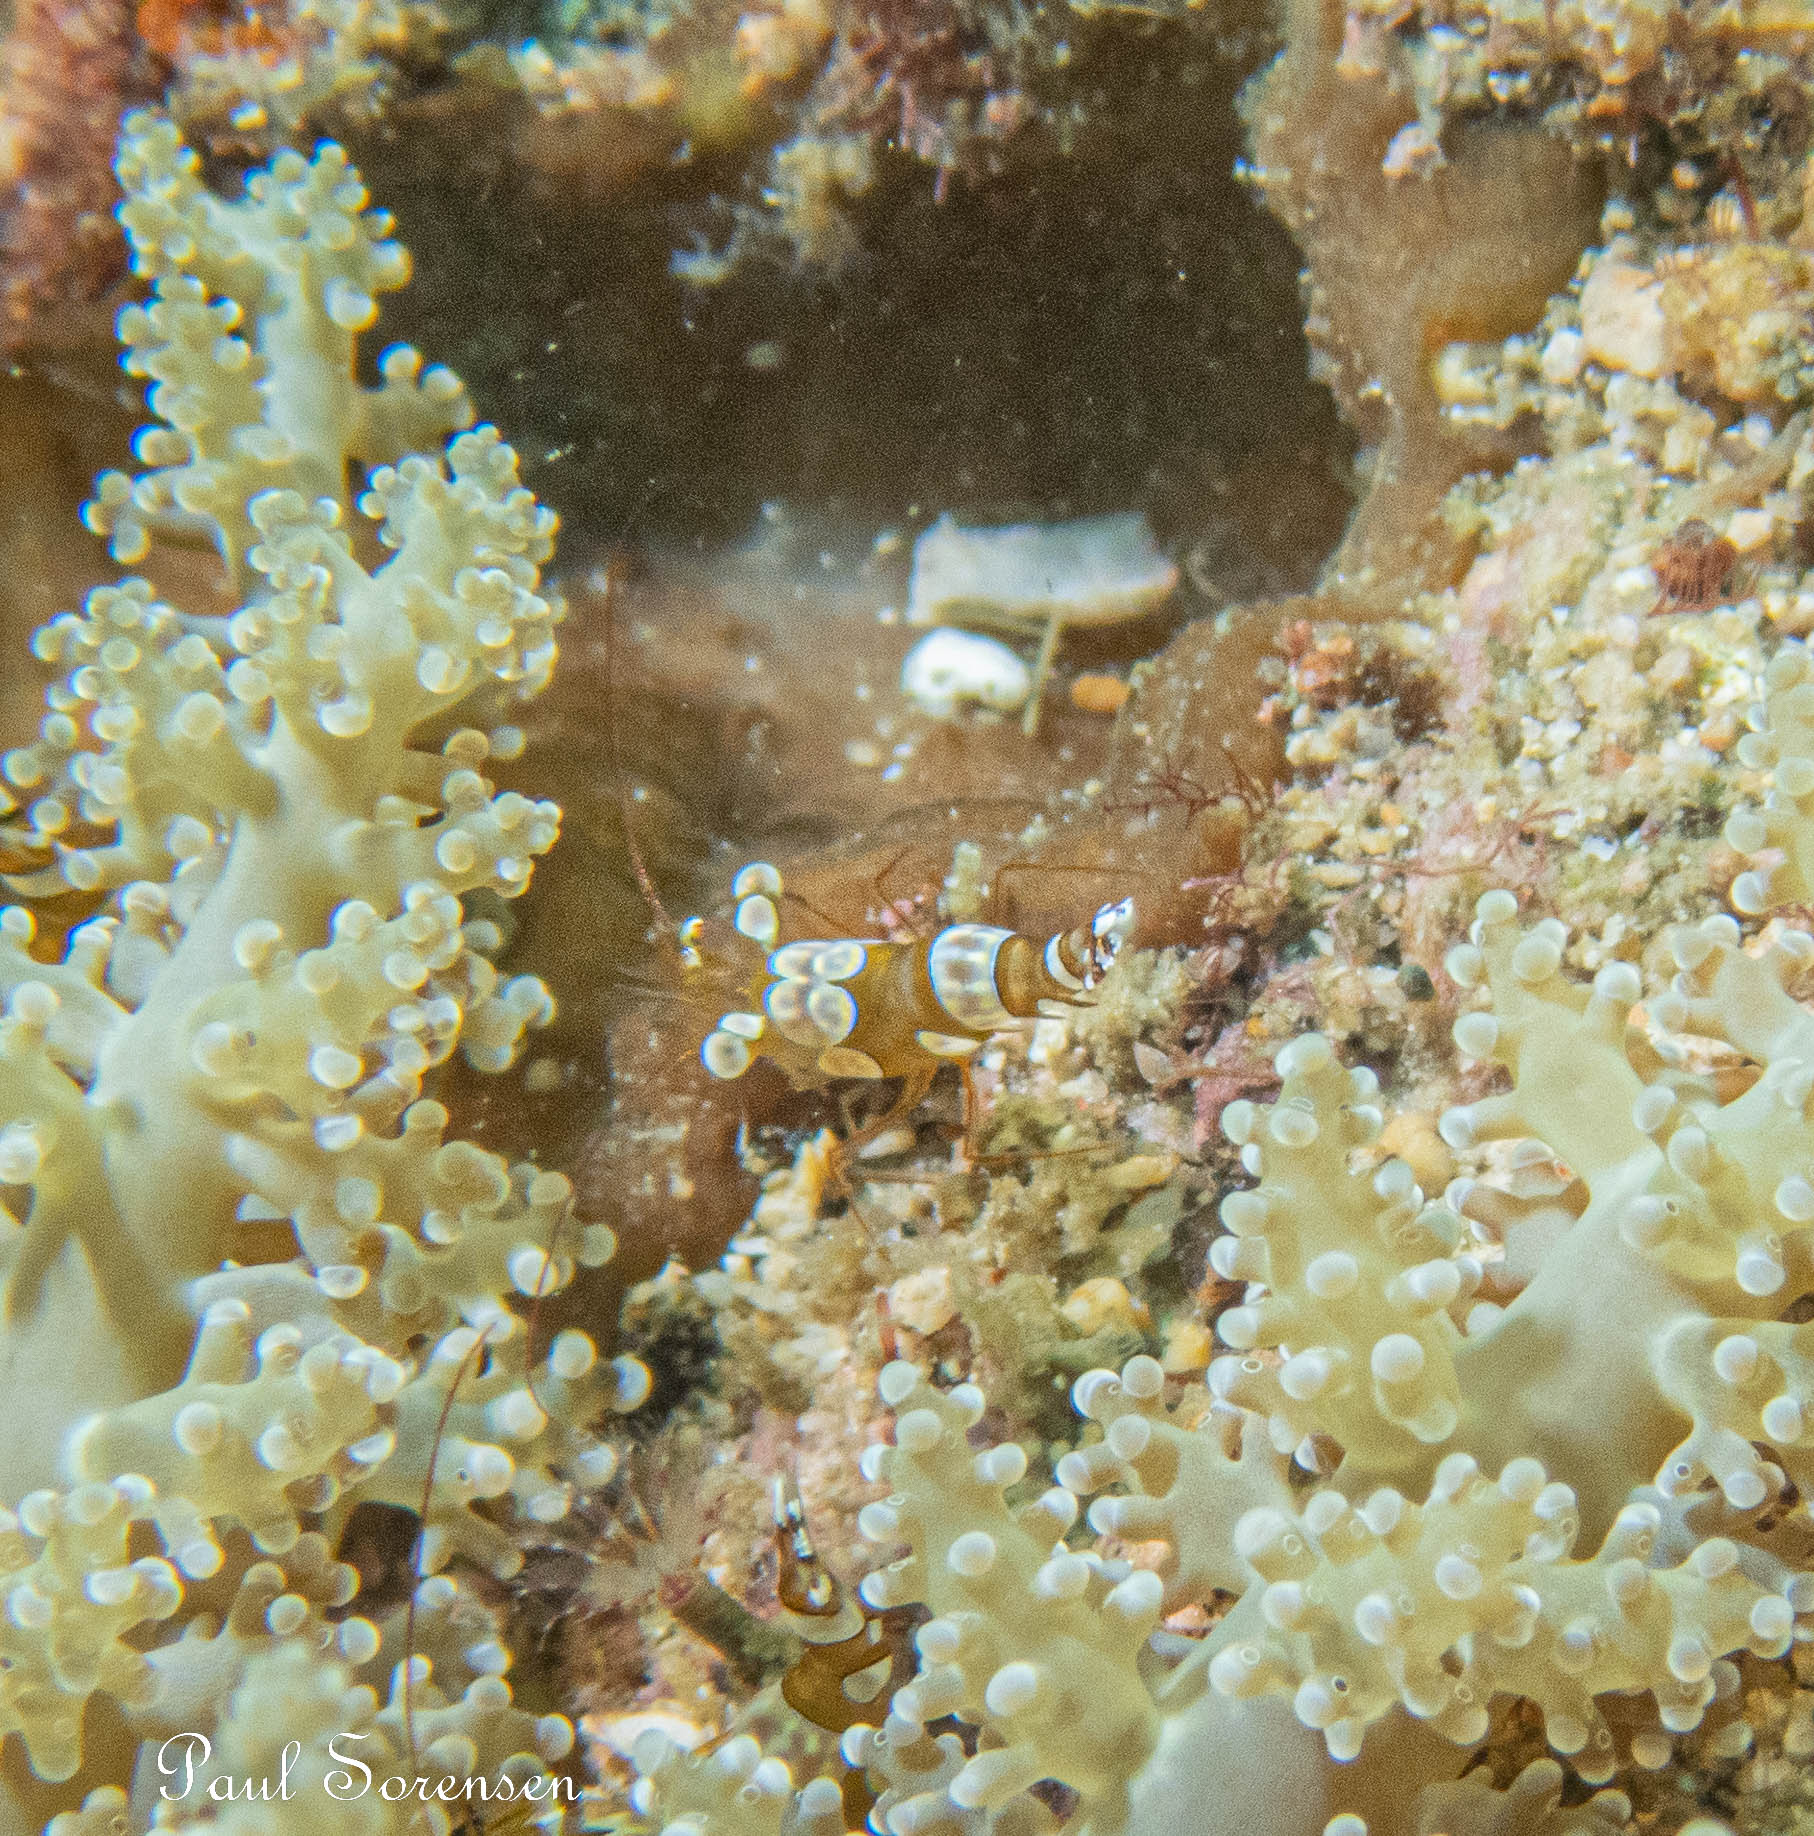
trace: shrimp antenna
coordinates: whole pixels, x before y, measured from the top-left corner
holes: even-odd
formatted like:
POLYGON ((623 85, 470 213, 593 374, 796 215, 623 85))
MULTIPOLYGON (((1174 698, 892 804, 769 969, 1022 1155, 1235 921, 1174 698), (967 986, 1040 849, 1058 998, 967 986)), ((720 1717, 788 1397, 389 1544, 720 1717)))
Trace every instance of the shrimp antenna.
POLYGON ((608 716, 606 726, 607 768, 617 796, 624 841, 633 876, 655 920, 658 931, 671 951, 677 930, 662 901, 642 853, 632 806, 635 801, 622 769, 618 743, 615 692, 615 641, 617 582, 614 562, 607 562, 603 573, 605 609, 603 652, 604 695, 608 716))
POLYGON ((846 927, 804 896, 783 885, 780 896, 799 906, 826 928, 829 938, 842 935, 846 927))
POLYGON ((401 1688, 405 1740, 412 1776, 417 1768, 417 1748, 414 1709, 414 1658, 416 1654, 417 1597, 425 1575, 421 1566, 426 1550, 435 1474, 456 1394, 470 1369, 481 1359, 493 1327, 488 1324, 476 1337, 459 1362, 442 1402, 432 1437, 418 1513, 418 1524, 409 1559, 411 1585, 405 1612, 404 1647, 401 1688))

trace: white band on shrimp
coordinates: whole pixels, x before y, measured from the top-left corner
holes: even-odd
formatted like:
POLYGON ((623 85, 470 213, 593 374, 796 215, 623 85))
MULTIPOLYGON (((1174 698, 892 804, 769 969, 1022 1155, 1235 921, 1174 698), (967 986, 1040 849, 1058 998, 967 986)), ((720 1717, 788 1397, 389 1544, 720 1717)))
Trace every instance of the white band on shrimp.
POLYGON ((1002 946, 1015 934, 999 927, 963 924, 946 927, 934 938, 928 953, 928 973, 935 999, 959 1025, 980 1032, 1013 1025, 1014 1017, 1002 1004, 996 986, 996 965, 1002 946))
POLYGON ((1062 947, 1066 939, 1064 934, 1054 934, 1047 942, 1044 954, 1044 961, 1047 972, 1059 985, 1073 991, 1083 991, 1086 985, 1070 968, 1063 959, 1062 947))

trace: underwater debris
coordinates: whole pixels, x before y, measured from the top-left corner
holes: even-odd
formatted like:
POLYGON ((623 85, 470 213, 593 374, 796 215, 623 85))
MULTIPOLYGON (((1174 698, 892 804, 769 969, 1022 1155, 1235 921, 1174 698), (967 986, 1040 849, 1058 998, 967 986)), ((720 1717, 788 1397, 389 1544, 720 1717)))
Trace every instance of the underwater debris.
POLYGON ((1016 653, 995 639, 943 626, 928 634, 910 651, 902 667, 901 685, 904 691, 929 713, 949 718, 961 703, 972 702, 1001 711, 1015 711, 1028 701, 1032 686, 1032 673, 1016 653))
POLYGON ((915 542, 907 609, 909 624, 930 624, 942 617, 966 618, 1021 629, 1043 628, 1022 728, 1030 738, 1036 731, 1040 702, 1064 629, 1119 623, 1157 610, 1176 589, 1180 571, 1159 549, 1144 514, 1116 513, 1055 524, 1023 524, 997 528, 962 528, 947 512, 915 542))
POLYGON ((1053 524, 1022 524, 997 528, 964 528, 947 512, 915 542, 907 611, 908 623, 929 625, 942 616, 963 613, 1034 624, 1056 616, 1069 623, 1110 623, 1140 615, 1163 601, 1177 585, 1178 570, 1159 549, 1144 514, 1118 513, 1053 524))

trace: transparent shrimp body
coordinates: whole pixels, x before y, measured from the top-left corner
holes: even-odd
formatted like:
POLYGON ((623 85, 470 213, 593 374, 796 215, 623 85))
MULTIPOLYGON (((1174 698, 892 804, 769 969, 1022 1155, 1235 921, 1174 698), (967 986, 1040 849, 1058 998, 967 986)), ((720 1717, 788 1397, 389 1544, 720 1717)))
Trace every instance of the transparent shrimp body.
POLYGON ((751 863, 734 882, 737 932, 768 950, 761 971, 748 983, 749 1005, 723 1013, 701 1047, 702 1063, 716 1078, 738 1078, 759 1056, 774 1061, 797 1085, 810 1086, 836 1078, 903 1078, 922 1095, 943 1062, 968 1058, 992 1033, 1030 1021, 1055 1007, 1086 1005, 1088 996, 1125 944, 1135 918, 1131 899, 1102 905, 1088 922, 1042 942, 1002 927, 971 923, 949 924, 929 937, 902 939, 807 939, 780 943, 780 874, 768 863, 751 863))

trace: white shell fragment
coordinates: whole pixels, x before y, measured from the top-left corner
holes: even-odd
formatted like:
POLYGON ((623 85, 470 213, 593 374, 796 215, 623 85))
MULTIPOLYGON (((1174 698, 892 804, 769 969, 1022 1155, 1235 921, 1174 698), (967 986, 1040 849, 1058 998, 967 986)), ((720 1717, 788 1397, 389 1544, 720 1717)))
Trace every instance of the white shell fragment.
MULTIPOLYGON (((994 706, 1023 705, 1022 731, 1029 739, 1036 733, 1040 702, 1063 632, 1069 627, 1110 624, 1140 616, 1161 604, 1177 586, 1178 569, 1160 550, 1143 515, 1129 511, 1049 525, 1024 524, 991 529, 962 529, 948 513, 923 533, 915 545, 907 608, 908 623, 925 625, 946 617, 1040 632, 1040 645, 1029 683, 1014 703, 992 702, 994 706)), ((924 700, 909 673, 935 640, 957 635, 941 630, 910 654, 902 685, 911 696, 924 700)))
POLYGON ((915 544, 907 607, 909 624, 931 624, 945 618, 983 616, 1035 624, 1056 617, 1066 625, 1118 622, 1151 611, 1175 589, 1179 570, 1160 550, 1144 515, 1127 511, 1052 524, 1021 524, 996 528, 964 529, 948 513, 923 533, 915 544))
POLYGON ((942 627, 930 633, 911 649, 902 666, 902 691, 933 716, 950 718, 962 703, 971 702, 1007 712, 1023 706, 1031 690, 1031 673, 1026 663, 1008 646, 990 637, 942 627))

